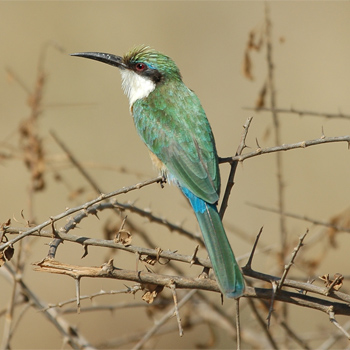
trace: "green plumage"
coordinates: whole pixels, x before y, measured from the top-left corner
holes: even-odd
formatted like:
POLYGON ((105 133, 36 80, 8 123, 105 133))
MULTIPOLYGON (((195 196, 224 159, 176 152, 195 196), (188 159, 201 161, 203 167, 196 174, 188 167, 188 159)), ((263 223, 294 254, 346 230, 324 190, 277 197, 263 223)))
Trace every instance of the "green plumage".
POLYGON ((220 179, 215 144, 211 129, 203 109, 197 96, 180 81, 174 81, 162 84, 149 95, 147 99, 140 99, 133 104, 133 115, 136 128, 140 136, 147 146, 167 167, 171 176, 175 178, 181 186, 188 188, 198 197, 210 203, 218 202, 220 188, 220 179))

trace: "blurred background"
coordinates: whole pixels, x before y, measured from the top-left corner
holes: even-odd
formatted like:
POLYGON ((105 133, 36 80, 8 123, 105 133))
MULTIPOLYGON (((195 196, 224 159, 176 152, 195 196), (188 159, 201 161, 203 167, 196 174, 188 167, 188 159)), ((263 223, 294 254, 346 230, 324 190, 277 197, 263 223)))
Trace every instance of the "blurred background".
MULTIPOLYGON (((121 89, 119 72, 110 66, 70 56, 72 52, 97 51, 122 55, 135 45, 146 44, 172 57, 179 67, 185 82, 199 97, 211 123, 220 157, 233 156, 238 146, 246 119, 253 117, 247 140, 248 152, 257 148, 275 146, 272 114, 245 109, 254 107, 267 77, 266 49, 250 52, 252 79, 248 79, 244 57, 250 33, 255 33, 257 42, 264 27, 264 2, 133 2, 0 2, 0 54, 0 135, 0 219, 2 223, 12 218, 11 226, 23 227, 28 221, 40 223, 52 216, 97 197, 90 185, 71 164, 49 132, 54 132, 71 151, 105 193, 156 176, 146 149, 135 132, 127 101, 121 89), (38 83, 43 92, 37 125, 44 152, 44 189, 33 193, 31 175, 23 161, 23 123, 33 112, 33 101, 30 97, 38 83), (46 80, 38 81, 41 72, 46 80)), ((345 2, 270 2, 270 12, 277 107, 309 111, 350 114, 350 20, 350 4, 345 2)), ((253 268, 269 274, 278 274, 283 264, 277 259, 280 240, 279 215, 255 208, 251 203, 278 210, 278 190, 276 174, 276 154, 270 154, 249 159, 239 165, 224 223, 236 257, 246 257, 252 247, 252 239, 264 225, 260 243, 271 250, 256 255, 253 268)), ((350 171, 349 152, 345 143, 333 143, 282 153, 286 211, 325 222, 345 211, 349 205, 350 190, 349 181, 350 171)), ((290 254, 301 235, 309 228, 310 232, 305 242, 308 254, 297 261, 290 275, 305 279, 329 273, 349 274, 349 234, 337 234, 332 245, 324 228, 305 221, 286 218, 290 254), (311 277, 309 267, 313 261, 316 265, 311 277), (308 269, 302 262, 309 261, 308 269)), ((106 340, 148 330, 154 322, 141 306, 112 312, 104 311, 66 315, 67 320, 81 331, 91 344, 98 346, 106 340)), ((186 201, 174 186, 153 185, 118 198, 195 232, 198 228, 195 218, 186 201)), ((24 280, 44 302, 53 304, 75 297, 74 281, 67 277, 34 272, 31 264, 46 257, 49 240, 34 238, 26 246, 24 280)), ((350 120, 279 113, 281 142, 287 144, 329 136, 350 135, 350 120)), ((21 317, 11 343, 13 349, 53 349, 62 347, 62 336, 38 311, 29 308, 21 317)), ((57 261, 88 266, 99 266, 113 256, 117 267, 135 269, 135 256, 90 247, 88 256, 81 261, 82 247, 66 243, 58 248, 57 261)), ((130 212, 127 218, 141 225, 157 246, 191 256, 196 243, 130 212)), ((290 324, 299 335, 309 340, 321 330, 325 338, 336 331, 324 313, 290 306, 290 324)), ((200 343, 209 344, 211 337, 207 324, 202 324, 179 337, 177 331, 156 338, 150 346, 154 348, 192 348, 200 343)), ((105 224, 120 225, 119 218, 105 210, 98 219, 89 217, 70 233, 102 239, 105 224)), ((103 290, 125 289, 122 281, 82 280, 81 293, 87 295, 103 290)), ((121 294, 95 300, 96 304, 140 303, 141 297, 140 292, 134 296, 121 294)), ((5 311, 13 289, 2 271, 0 310, 5 311)), ((234 341, 221 330, 214 330, 216 348, 234 347, 234 341)), ((254 327, 249 308, 242 308, 242 327, 254 327)), ((182 264, 186 275, 196 277, 202 269, 182 264)), ((226 163, 221 168, 222 184, 226 183, 229 167, 226 163)), ((225 300, 225 308, 234 318, 234 302, 225 300)), ((134 232, 132 245, 145 246, 144 241, 134 232)), ((220 308, 219 294, 207 293, 220 308)), ((0 339, 5 325, 3 313, 0 319, 0 339)), ((346 281, 342 291, 347 292, 350 284, 346 281)), ((199 255, 206 258, 205 250, 201 248, 199 255)), ((157 267, 156 271, 165 272, 166 267, 157 267)), ((271 329, 278 331, 278 326, 272 323, 271 329)), ((133 346, 126 342, 121 347, 128 348, 133 346)), ((15 316, 19 317, 21 310, 16 308, 15 316)), ((56 227, 62 227, 66 221, 62 220, 56 227)))

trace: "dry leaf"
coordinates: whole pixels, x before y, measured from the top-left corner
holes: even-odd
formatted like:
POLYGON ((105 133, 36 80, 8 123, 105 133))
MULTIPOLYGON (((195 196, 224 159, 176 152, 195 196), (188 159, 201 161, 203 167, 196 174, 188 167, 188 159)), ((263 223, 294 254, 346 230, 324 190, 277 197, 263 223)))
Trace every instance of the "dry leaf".
POLYGON ((114 240, 115 243, 119 243, 125 245, 123 246, 127 246, 130 245, 132 241, 132 237, 130 232, 126 230, 122 229, 118 231, 114 240))
POLYGON ((162 286, 151 284, 141 284, 142 290, 146 290, 142 297, 142 300, 146 301, 148 304, 152 304, 155 299, 160 292, 165 288, 162 286))
POLYGON ((8 246, 4 251, 4 256, 8 262, 9 261, 12 259, 12 258, 14 254, 14 250, 13 246, 8 246))
POLYGON ((250 80, 254 80, 254 78, 252 74, 252 64, 248 49, 247 51, 246 49, 244 56, 243 67, 243 73, 246 78, 250 80))
POLYGON ((144 262, 152 266, 154 266, 155 265, 157 261, 157 257, 153 257, 153 256, 148 255, 144 257, 142 257, 141 256, 140 261, 144 262))
POLYGON ((256 108, 263 108, 265 105, 265 99, 267 91, 267 83, 265 82, 261 90, 260 91, 256 102, 255 105, 256 108))
POLYGON ((337 291, 342 287, 344 278, 341 274, 337 273, 334 275, 334 279, 332 281, 329 277, 329 274, 324 275, 319 277, 320 279, 324 281, 326 287, 330 287, 333 284, 332 288, 337 291))

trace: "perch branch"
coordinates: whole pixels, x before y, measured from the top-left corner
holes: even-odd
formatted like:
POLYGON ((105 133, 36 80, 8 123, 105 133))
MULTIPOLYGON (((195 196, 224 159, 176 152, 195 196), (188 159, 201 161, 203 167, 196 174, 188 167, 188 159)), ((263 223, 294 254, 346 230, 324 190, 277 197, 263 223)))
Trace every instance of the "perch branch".
MULTIPOLYGON (((227 183, 224 194, 222 202, 219 213, 222 219, 228 206, 228 203, 230 195, 232 188, 234 185, 234 178, 238 162, 239 161, 234 161, 230 163, 231 165, 230 173, 228 177, 227 183)), ((246 120, 246 121, 243 127, 244 129, 241 139, 241 141, 236 152, 236 156, 242 155, 241 154, 246 146, 246 143, 245 143, 249 128, 250 125, 252 120, 252 116, 246 120)))
POLYGON ((223 158, 221 160, 222 163, 227 162, 232 162, 237 161, 241 162, 245 160, 259 155, 272 153, 276 152, 292 150, 293 149, 304 148, 317 145, 336 142, 347 142, 350 148, 350 135, 346 135, 347 136, 323 137, 312 140, 302 141, 297 143, 291 144, 285 144, 278 146, 266 148, 259 148, 254 151, 238 156, 223 158))

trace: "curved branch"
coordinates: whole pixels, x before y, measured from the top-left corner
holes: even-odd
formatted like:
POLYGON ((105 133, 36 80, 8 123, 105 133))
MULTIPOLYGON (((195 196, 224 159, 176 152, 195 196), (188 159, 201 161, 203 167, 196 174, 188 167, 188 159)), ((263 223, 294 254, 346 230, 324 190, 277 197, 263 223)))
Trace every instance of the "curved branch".
MULTIPOLYGON (((99 267, 87 267, 65 264, 50 259, 46 259, 35 264, 35 271, 54 273, 67 275, 75 279, 81 279, 82 277, 91 278, 107 278, 130 281, 143 284, 152 284, 170 288, 171 285, 175 285, 177 289, 197 289, 211 291, 220 293, 217 283, 210 279, 190 278, 182 276, 173 276, 141 271, 135 271, 119 269, 113 266, 113 259, 99 267)), ((321 311, 329 314, 330 310, 336 314, 350 316, 350 305, 346 303, 334 302, 303 294, 281 290, 274 296, 276 300, 321 311)), ((270 289, 247 287, 243 297, 249 297, 270 300, 272 296, 273 291, 270 289)), ((286 279, 285 285, 288 283, 286 279)))
POLYGON ((297 143, 291 144, 285 144, 278 146, 267 148, 259 148, 254 151, 238 156, 222 158, 221 161, 222 163, 226 162, 243 161, 249 158, 251 158, 259 155, 277 152, 290 150, 300 148, 304 148, 321 144, 337 142, 348 142, 348 148, 350 148, 350 135, 345 135, 347 136, 323 137, 318 139, 303 141, 297 143))

